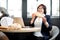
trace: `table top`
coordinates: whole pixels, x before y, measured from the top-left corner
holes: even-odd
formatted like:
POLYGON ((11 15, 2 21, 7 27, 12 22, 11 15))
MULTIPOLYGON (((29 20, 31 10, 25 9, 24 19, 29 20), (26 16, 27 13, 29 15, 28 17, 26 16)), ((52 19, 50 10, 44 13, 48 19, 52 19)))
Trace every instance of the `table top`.
POLYGON ((21 28, 16 29, 12 28, 5 28, 0 26, 0 31, 5 32, 13 32, 11 33, 17 32, 15 33, 20 32, 35 32, 40 31, 41 28, 39 27, 33 27, 29 28, 31 27, 21 28))

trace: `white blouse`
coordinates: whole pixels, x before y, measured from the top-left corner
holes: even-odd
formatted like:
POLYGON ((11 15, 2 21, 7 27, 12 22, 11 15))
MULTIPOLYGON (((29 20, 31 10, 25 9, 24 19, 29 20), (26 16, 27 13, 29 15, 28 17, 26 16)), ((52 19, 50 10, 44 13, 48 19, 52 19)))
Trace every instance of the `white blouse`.
MULTIPOLYGON (((42 27, 42 18, 37 17, 34 22, 34 26, 36 27, 40 27, 38 28, 42 27)), ((41 32, 41 28, 40 31, 36 32, 34 32, 34 36, 39 37, 43 37, 42 33, 41 32)))

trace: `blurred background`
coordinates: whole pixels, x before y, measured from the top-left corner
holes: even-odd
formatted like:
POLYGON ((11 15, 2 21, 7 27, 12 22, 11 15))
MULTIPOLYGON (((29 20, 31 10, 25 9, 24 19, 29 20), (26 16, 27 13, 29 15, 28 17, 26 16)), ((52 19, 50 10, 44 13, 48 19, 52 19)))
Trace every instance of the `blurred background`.
MULTIPOLYGON (((3 8, 7 9, 7 14, 8 14, 13 17, 22 17, 24 21, 25 25, 29 25, 30 19, 31 21, 32 13, 35 12, 36 12, 37 8, 37 7, 39 4, 43 4, 46 5, 47 9, 47 14, 45 15, 50 15, 52 20, 52 24, 58 26, 59 30, 60 28, 60 0, 0 0, 0 7, 5 7, 3 8)), ((59 39, 60 40, 59 36, 60 38, 60 33, 56 39, 57 40, 59 39)), ((1 15, 1 14, 0 13, 0 15, 1 15)))

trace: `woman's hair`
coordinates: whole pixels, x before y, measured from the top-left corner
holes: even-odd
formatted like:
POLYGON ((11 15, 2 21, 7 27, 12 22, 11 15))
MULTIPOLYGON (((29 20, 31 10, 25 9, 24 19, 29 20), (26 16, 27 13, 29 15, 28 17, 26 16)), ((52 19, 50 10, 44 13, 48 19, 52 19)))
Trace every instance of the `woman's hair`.
POLYGON ((41 4, 37 7, 37 11, 39 7, 42 6, 44 10, 44 14, 46 14, 46 6, 42 4, 41 4))

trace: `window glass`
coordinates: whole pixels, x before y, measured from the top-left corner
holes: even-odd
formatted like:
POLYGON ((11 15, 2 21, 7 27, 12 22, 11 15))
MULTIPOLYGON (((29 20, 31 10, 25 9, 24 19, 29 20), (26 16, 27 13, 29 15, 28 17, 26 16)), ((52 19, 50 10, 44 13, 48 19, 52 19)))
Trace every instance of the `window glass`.
POLYGON ((0 7, 3 7, 7 9, 7 0, 0 0, 0 7))
POLYGON ((22 0, 8 0, 8 12, 10 16, 18 17, 22 17, 22 0))
POLYGON ((42 4, 46 5, 47 9, 47 15, 50 15, 50 0, 27 0, 27 18, 31 18, 32 17, 32 13, 36 12, 37 10, 38 5, 42 4))
POLYGON ((59 0, 52 0, 52 16, 59 16, 59 0))

